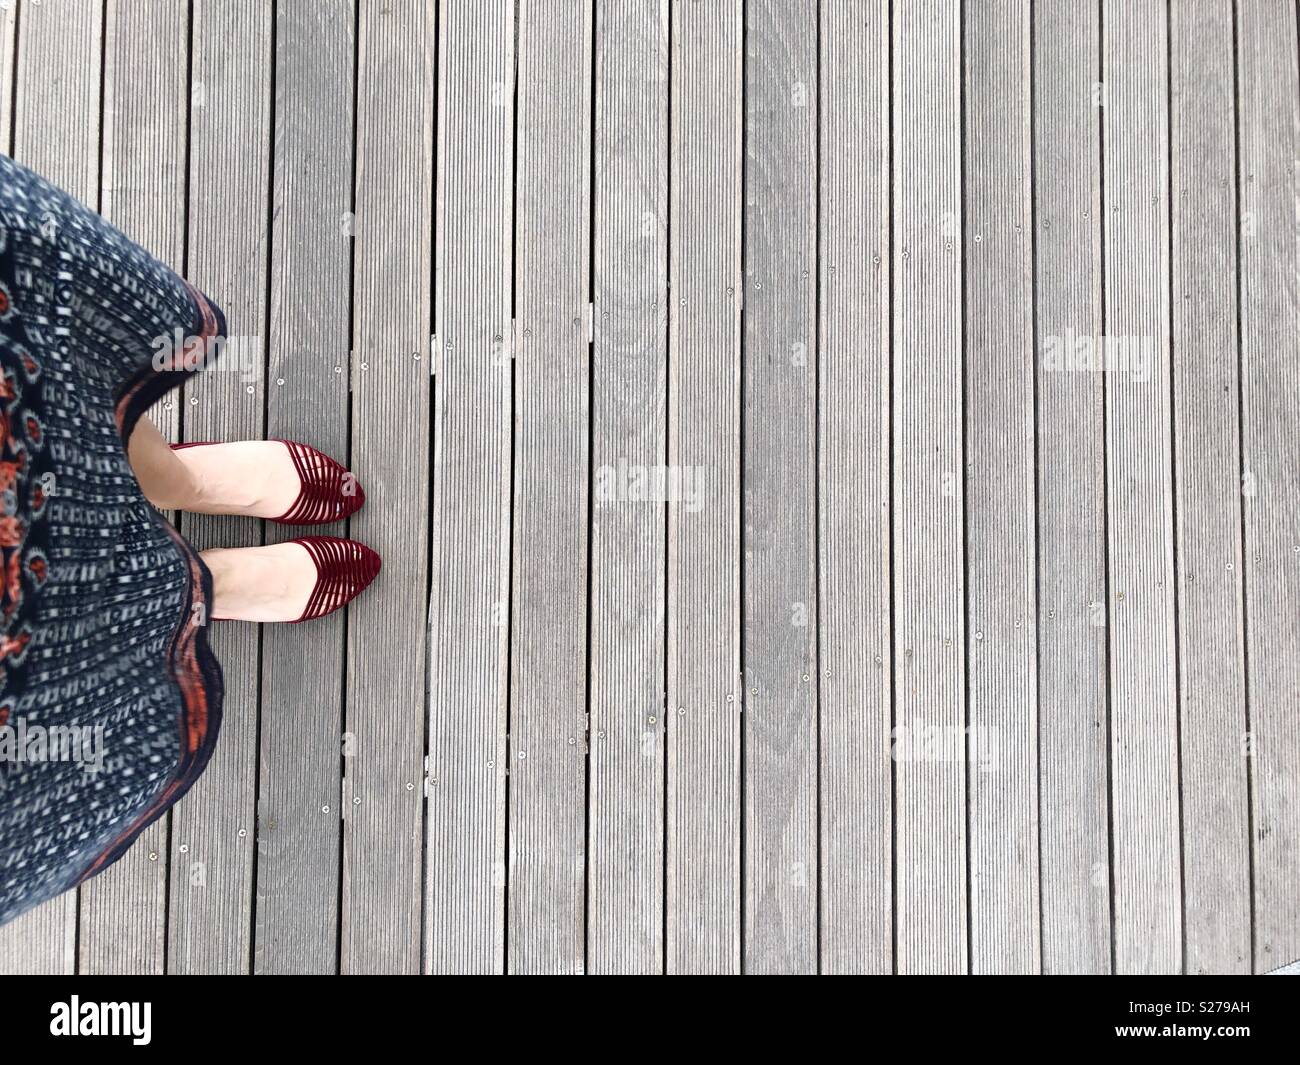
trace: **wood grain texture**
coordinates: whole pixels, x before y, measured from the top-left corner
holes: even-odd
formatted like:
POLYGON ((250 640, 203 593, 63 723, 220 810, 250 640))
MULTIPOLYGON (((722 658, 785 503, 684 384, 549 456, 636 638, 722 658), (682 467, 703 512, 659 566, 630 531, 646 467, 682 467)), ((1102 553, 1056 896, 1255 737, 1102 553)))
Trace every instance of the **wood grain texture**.
POLYGON ((1237 8, 1237 58, 1239 111, 1240 313, 1243 492, 1246 578, 1246 621, 1253 822, 1255 971, 1266 972, 1300 958, 1300 717, 1296 712, 1300 672, 1300 521, 1295 504, 1300 495, 1300 440, 1296 416, 1300 406, 1300 362, 1296 357, 1300 323, 1300 240, 1296 227, 1296 203, 1300 194, 1300 79, 1297 68, 1296 10, 1264 0, 1244 0, 1237 8))
MULTIPOLYGON (((94 0, 49 0, 41 4, 24 3, 18 22, 17 58, 13 113, 10 117, 14 158, 92 208, 98 209, 100 176, 101 67, 103 24, 102 5, 94 0)), ((0 973, 48 974, 71 973, 76 965, 77 894, 73 892, 48 902, 0 930, 0 973)))
POLYGON ((76 891, 71 891, 49 900, 0 928, 0 975, 68 975, 74 973, 77 963, 77 931, 78 899, 76 891))
POLYGON ((93 208, 98 208, 100 173, 101 64, 104 26, 104 0, 46 0, 38 5, 27 0, 19 11, 15 95, 12 131, 15 159, 93 208))
POLYGON ((669 277, 668 450, 670 468, 692 475, 693 493, 669 503, 667 563, 668 593, 666 967, 670 973, 738 973, 741 965, 741 826, 740 527, 740 386, 742 63, 743 4, 734 1, 713 5, 674 2, 672 9, 669 277))
POLYGON ((18 11, 19 4, 11 0, 0 7, 0 149, 12 156, 13 108, 14 97, 12 89, 15 85, 18 11))
MULTIPOLYGON (((187 277, 224 310, 230 339, 221 355, 225 370, 195 374, 184 388, 182 431, 187 440, 242 440, 262 438, 264 426, 264 347, 266 307, 272 44, 271 10, 254 0, 233 3, 200 0, 193 7, 187 277), (251 358, 252 375, 230 368, 251 358)), ((209 638, 224 675, 223 716, 218 744, 201 779, 172 812, 168 973, 241 973, 249 971, 253 909, 253 849, 256 835, 274 826, 255 822, 257 739, 259 708, 259 631, 249 623, 215 623, 209 638)), ((261 524, 236 517, 185 515, 179 528, 198 549, 253 546, 261 542, 261 524)))
POLYGON ((1111 970, 1107 621, 1105 550, 1105 447, 1102 374, 1064 369, 1064 351, 1076 351, 1102 333, 1100 24, 1098 8, 1065 0, 1049 0, 1033 5, 1033 185, 1038 560, 1039 798, 1041 866, 1042 969, 1046 973, 1105 973, 1111 970))
POLYGON ((587 652, 589 342, 592 47, 592 8, 559 0, 523 3, 519 9, 515 239, 513 566, 511 601, 510 743, 515 755, 510 767, 508 891, 509 970, 513 973, 580 973, 585 967, 587 652))
MULTIPOLYGON (((1299 281, 1300 79, 1295 5, 1274 0, 908 0, 890 5, 831 0, 497 0, 397 4, 384 0, 0 0, 0 147, 78 196, 209 292, 267 363, 264 375, 203 374, 151 412, 167 436, 301 438, 349 464, 370 498, 345 530, 384 556, 379 581, 347 611, 311 625, 214 629, 228 690, 223 733, 205 779, 107 873, 0 930, 0 972, 501 972, 1269 972, 1300 957, 1300 665, 1299 281)), ((181 528, 202 547, 279 541, 303 531, 186 515, 181 528)))
POLYGON ((892 968, 892 851, 890 506, 889 291, 891 264, 889 217, 890 110, 888 9, 842 1, 822 5, 819 102, 821 106, 818 394, 819 399, 818 534, 821 668, 820 694, 821 970, 828 973, 889 973, 892 968))
POLYGON ((816 312, 818 59, 816 6, 755 1, 746 5, 745 68, 744 358, 743 363, 743 660, 745 695, 744 767, 745 971, 755 973, 805 973, 817 970, 818 846, 818 693, 816 551, 816 399, 818 357, 816 312))
POLYGON ((994 0, 963 21, 964 127, 965 406, 968 616, 968 790, 970 845, 971 972, 977 973, 1035 973, 1041 968, 1039 896, 1035 440, 1031 184, 1030 6, 1027 0, 994 0))
POLYGON ((1105 373, 1111 697, 1111 771, 1114 835, 1115 970, 1120 973, 1178 972, 1182 964, 1182 905, 1174 577, 1170 331, 1170 235, 1166 5, 1156 0, 1106 0, 1103 18, 1105 193, 1105 328, 1108 355, 1117 359, 1105 373), (1116 338, 1126 338, 1127 360, 1121 360, 1116 338))
POLYGON ((966 653, 963 502, 966 490, 963 473, 962 240, 964 235, 961 190, 961 39, 959 7, 934 0, 899 6, 893 16, 893 212, 895 277, 892 308, 893 520, 896 892, 897 972, 954 972, 967 970, 967 852, 964 676, 966 653))
POLYGON ((435 27, 428 4, 361 3, 358 40, 352 350, 352 470, 367 493, 367 505, 350 519, 349 534, 381 554, 385 566, 367 593, 348 607, 345 712, 344 845, 340 956, 343 973, 415 973, 421 968, 421 909, 426 650, 425 640, 428 552, 430 395, 428 363, 432 251, 431 196, 433 177, 435 27))
POLYGON ((592 386, 592 461, 590 725, 588 967, 594 973, 648 973, 661 971, 663 963, 665 628, 665 508, 653 495, 639 499, 634 480, 638 467, 649 473, 665 463, 667 343, 667 232, 668 8, 666 0, 636 5, 607 3, 597 5, 594 330, 592 386))
MULTIPOLYGON (((101 213, 110 222, 175 271, 183 273, 186 223, 186 152, 188 129, 186 67, 176 59, 187 54, 189 46, 188 8, 164 3, 135 4, 112 0, 106 5, 102 131, 101 213)), ((87 973, 163 973, 166 944, 168 831, 171 818, 163 817, 150 826, 124 856, 101 875, 87 881, 80 891, 79 971, 87 973)), ((148 413, 165 437, 176 439, 180 403, 174 394, 148 413)))
POLYGON ((1180 735, 1186 970, 1189 974, 1251 972, 1251 894, 1244 641, 1237 281, 1237 204, 1234 107, 1233 4, 1227 0, 1170 6, 1171 94, 1173 378, 1180 735))
POLYGON ((440 345, 434 471, 429 730, 429 802, 426 964, 433 972, 497 972, 504 964, 507 757, 525 760, 529 751, 507 747, 506 728, 510 610, 512 200, 515 66, 513 5, 503 1, 475 5, 441 5, 439 95, 437 326, 440 345))
MULTIPOLYGON (((270 314, 267 377, 267 437, 303 441, 348 464, 348 374, 334 370, 349 366, 352 245, 356 229, 353 207, 353 82, 355 6, 353 0, 330 0, 326 3, 283 3, 277 9, 275 64, 270 314)), ((258 833, 253 970, 258 973, 334 973, 338 958, 339 849, 341 842, 341 753, 352 749, 343 738, 342 716, 345 615, 340 612, 306 626, 270 625, 262 628, 261 727, 259 742, 258 813, 264 828, 258 833)), ((268 543, 293 538, 303 530, 266 525, 268 543)), ((343 536, 341 525, 311 531, 343 536)))

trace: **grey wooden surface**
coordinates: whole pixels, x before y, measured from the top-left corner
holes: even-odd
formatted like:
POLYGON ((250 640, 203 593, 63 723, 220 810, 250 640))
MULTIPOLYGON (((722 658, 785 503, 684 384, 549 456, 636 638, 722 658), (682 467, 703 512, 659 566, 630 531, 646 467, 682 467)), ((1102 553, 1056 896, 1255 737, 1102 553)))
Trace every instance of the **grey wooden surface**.
POLYGON ((1300 448, 1295 415, 1300 403, 1300 363, 1284 356, 1300 329, 1299 236, 1295 223, 1296 190, 1300 175, 1300 132, 1292 104, 1300 93, 1297 65, 1295 10, 1263 0, 1244 0, 1237 12, 1237 175, 1241 369, 1243 544, 1246 569, 1245 610, 1250 782, 1254 969, 1264 972, 1300 958, 1300 895, 1295 888, 1300 857, 1300 835, 1293 824, 1300 806, 1300 774, 1294 752, 1300 748, 1300 722, 1295 695, 1300 688, 1300 609, 1300 540, 1295 502, 1300 494, 1300 448))
MULTIPOLYGON (((266 336, 269 263, 272 31, 271 11, 256 0, 199 0, 192 10, 187 274, 192 282, 224 308, 230 337, 266 336)), ((256 818, 261 632, 249 625, 217 625, 210 636, 226 677, 221 738, 200 788, 196 787, 172 813, 167 970, 178 973, 237 973, 247 970, 252 952, 256 839, 276 831, 270 818, 256 818)), ((183 438, 196 441, 257 438, 265 434, 266 375, 249 382, 236 372, 196 374, 180 397, 183 438)), ((182 516, 180 530, 200 548, 253 546, 263 542, 261 523, 224 516, 182 516)))
POLYGON ((665 464, 667 350, 668 6, 665 0, 642 3, 596 5, 594 151, 593 310, 590 459, 594 489, 591 507, 589 658, 588 970, 654 972, 662 966, 664 825, 665 537, 664 508, 625 498, 617 483, 610 494, 600 490, 624 467, 651 469, 665 464))
POLYGON ((507 785, 510 759, 519 757, 507 738, 510 567, 513 200, 511 196, 515 134, 515 36, 511 5, 500 1, 471 5, 441 4, 438 27, 438 135, 435 232, 437 365, 434 440, 429 662, 427 914, 426 965, 436 971, 499 971, 505 958, 507 785))
POLYGON ((716 12, 700 4, 672 7, 670 157, 696 161, 670 172, 669 286, 677 296, 669 305, 669 345, 667 446, 670 466, 697 468, 705 506, 679 500, 668 503, 667 586, 668 628, 666 726, 665 969, 671 973, 738 972, 741 961, 741 855, 740 580, 740 386, 742 74, 742 3, 732 0, 716 12), (690 238, 709 231, 708 241, 690 238))
MULTIPOLYGON (((918 0, 870 5, 841 0, 476 0, 399 4, 377 0, 9 0, 0 4, 0 146, 83 199, 223 303, 233 334, 255 338, 265 359, 257 380, 206 374, 154 413, 169 436, 303 438, 349 463, 369 496, 346 530, 382 553, 381 578, 347 613, 304 627, 221 626, 213 639, 226 673, 226 715, 216 757, 198 786, 109 872, 0 930, 0 972, 1269 972, 1300 958, 1300 282, 1297 10, 1283 0, 918 0), (1093 370, 1076 361, 1110 337, 1150 360, 1093 370)), ((198 545, 262 543, 293 533, 247 521, 181 518, 198 545)))
MULTIPOLYGON (((1110 972, 1112 947, 1107 667, 1106 639, 1104 447, 1101 374, 1049 372, 1040 358, 1035 368, 1035 398, 1039 819, 1042 968, 1045 973, 1110 972)), ((1032 97, 1033 145, 1034 314, 1036 339, 1102 334, 1100 27, 1096 7, 1065 0, 1034 4, 1032 97)))
POLYGON ((964 22, 965 218, 965 326, 964 398, 967 603, 970 656, 967 678, 967 720, 972 731, 968 769, 970 922, 970 971, 1030 973, 1040 966, 1038 795, 1037 631, 1035 558, 1022 546, 1035 540, 1035 367, 1023 354, 1033 348, 1031 181, 1031 68, 1029 10, 1017 0, 998 0, 964 22), (996 755, 985 738, 997 736, 996 755))
MULTIPOLYGON (((757 0, 747 4, 744 41, 743 302, 741 349, 741 484, 742 488, 741 649, 743 728, 743 965, 746 972, 812 971, 817 965, 818 912, 817 807, 818 756, 817 707, 818 676, 816 558, 817 237, 818 5, 757 0)), ((706 234, 678 233, 678 240, 700 239, 706 234)))
POLYGON ((892 766, 888 756, 892 711, 890 451, 891 112, 889 11, 881 6, 864 18, 857 5, 827 5, 822 13, 820 192, 818 435, 820 716, 821 924, 823 972, 890 972, 892 962, 893 902, 892 766))
MULTIPOLYGON (((176 6, 118 4, 106 8, 103 77, 101 211, 105 218, 144 245, 175 270, 185 270, 186 160, 188 89, 186 71, 173 57, 189 51, 187 13, 176 6)), ((133 971, 153 974, 165 971, 166 961, 169 816, 149 827, 137 845, 103 876, 86 883, 81 890, 78 948, 80 970, 87 973, 133 971)), ((156 424, 168 439, 178 439, 180 404, 174 400, 153 412, 156 424)))
POLYGON ((1147 381, 1134 372, 1103 374, 1106 464, 1108 626, 1111 682, 1111 754, 1115 969, 1120 972, 1167 971, 1183 964, 1182 864, 1173 531, 1170 323, 1170 220, 1167 5, 1162 2, 1109 0, 1104 6, 1102 63, 1104 164, 1103 325, 1106 337, 1150 337, 1152 357, 1147 381))
POLYGON ((1179 688, 1186 924, 1185 963, 1189 973, 1251 971, 1251 903, 1248 774, 1240 747, 1247 730, 1244 646, 1240 406, 1223 398, 1240 397, 1237 286, 1236 159, 1233 116, 1234 89, 1233 4, 1218 2, 1170 7, 1172 244, 1173 373, 1179 688))
MULTIPOLYGON (((275 21, 275 89, 273 106, 272 200, 277 206, 270 232, 271 279, 266 378, 267 435, 305 440, 346 462, 349 454, 348 377, 340 369, 347 366, 351 335, 350 281, 354 238, 353 161, 355 7, 353 0, 333 0, 327 3, 281 5, 275 21)), ((339 895, 342 830, 340 814, 344 722, 343 668, 346 633, 341 613, 312 626, 263 627, 257 809, 256 886, 252 969, 259 973, 333 973, 338 959, 338 921, 334 907, 319 906, 319 898, 339 895)), ((266 524, 268 543, 293 537, 297 531, 266 524)), ((342 535, 337 525, 320 531, 342 535)))
POLYGON ((514 288, 514 409, 509 698, 511 746, 516 750, 510 777, 508 881, 513 883, 506 920, 511 973, 579 973, 585 966, 587 585, 575 576, 585 572, 589 552, 588 505, 589 353, 592 54, 584 47, 579 62, 560 64, 553 59, 576 39, 591 41, 593 13, 585 7, 575 19, 566 0, 553 0, 519 9, 514 288), (556 469, 573 469, 579 475, 556 482, 556 469))
POLYGON ((370 498, 391 502, 365 508, 350 519, 349 534, 372 547, 385 561, 374 594, 348 612, 343 713, 343 842, 339 966, 344 973, 413 972, 421 967, 423 776, 426 732, 424 698, 428 580, 430 431, 429 339, 432 321, 434 81, 436 26, 427 6, 366 0, 357 6, 357 82, 353 187, 355 230, 352 265, 351 366, 338 364, 350 381, 350 467, 370 498))
POLYGON ((939 0, 898 4, 892 12, 891 317, 891 552, 893 605, 895 910, 894 966, 900 973, 965 971, 969 962, 969 904, 965 678, 969 653, 964 564, 967 493, 963 436, 963 258, 975 234, 966 224, 962 191, 962 8, 939 0))

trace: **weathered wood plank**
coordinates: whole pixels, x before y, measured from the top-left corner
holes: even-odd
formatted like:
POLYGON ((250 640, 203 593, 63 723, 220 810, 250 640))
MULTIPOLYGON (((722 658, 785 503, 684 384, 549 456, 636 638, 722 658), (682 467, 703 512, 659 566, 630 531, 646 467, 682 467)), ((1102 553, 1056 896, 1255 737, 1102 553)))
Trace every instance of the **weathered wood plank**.
POLYGON ((1105 0, 1103 20, 1104 64, 1105 354, 1113 368, 1104 370, 1107 428, 1108 589, 1110 594, 1111 768, 1114 838, 1115 970, 1122 973, 1178 972, 1182 963, 1182 901, 1180 863, 1177 673, 1175 630, 1170 385, 1170 237, 1166 4, 1157 0, 1105 0), (1121 359, 1117 338, 1124 338, 1127 359, 1121 359))
POLYGON ((78 906, 77 892, 71 891, 46 902, 0 928, 0 975, 66 975, 74 972, 77 959, 76 943, 78 906))
MULTIPOLYGON (((352 238, 354 0, 331 0, 325 3, 279 5, 276 28, 270 317, 267 378, 267 436, 307 442, 348 463, 348 375, 333 369, 349 365, 352 238)), ((334 973, 337 963, 341 779, 340 753, 352 750, 341 738, 345 620, 342 611, 309 625, 269 625, 262 632, 261 722, 258 812, 262 825, 258 835, 253 970, 259 973, 334 973)), ((267 525, 269 543, 291 538, 302 531, 267 525)), ((315 532, 342 535, 341 527, 321 528, 315 532)))
POLYGON ((12 104, 16 73, 16 37, 19 3, 15 0, 5 0, 0 5, 0 148, 12 156, 13 148, 12 139, 13 127, 12 104))
POLYGON ((759 2, 746 4, 744 256, 746 306, 743 321, 743 660, 745 695, 744 762, 745 970, 754 973, 812 972, 817 969, 818 843, 816 501, 816 391, 818 359, 816 310, 818 57, 816 4, 759 2))
POLYGON ((744 497, 744 559, 742 563, 745 705, 745 970, 751 973, 808 973, 815 972, 818 900, 818 708, 816 580, 816 198, 816 132, 818 93, 815 4, 750 3, 745 8, 745 284, 742 470, 744 497))
POLYGON ((101 64, 105 10, 102 0, 45 0, 41 4, 23 3, 18 22, 17 69, 12 133, 15 159, 93 208, 98 208, 100 169, 101 64))
POLYGON ((1031 101, 1030 6, 1027 0, 994 0, 979 7, 979 16, 964 19, 965 229, 965 394, 968 620, 968 786, 970 851, 971 971, 977 973, 1034 973, 1040 969, 1038 854, 1038 721, 1036 659, 1035 373, 1033 364, 1031 166, 1031 101))
MULTIPOLYGON (((101 214, 178 273, 183 272, 185 251, 187 106, 188 86, 185 64, 177 61, 189 48, 188 8, 168 3, 135 4, 112 0, 106 7, 101 214)), ((103 874, 88 881, 80 892, 79 971, 89 973, 163 973, 166 945, 168 817, 150 826, 127 854, 103 874)), ((148 415, 167 437, 175 439, 180 404, 171 396, 148 415)))
POLYGON ((821 777, 821 969, 829 973, 889 973, 892 967, 892 844, 891 673, 889 338, 889 146, 890 142, 889 17, 886 7, 839 0, 822 6, 820 72, 821 133, 820 156, 819 526, 821 777))
POLYGON ((1171 4, 1171 125, 1173 278, 1172 285, 1179 692, 1186 971, 1191 974, 1251 971, 1251 893, 1243 620, 1243 578, 1237 314, 1237 246, 1233 10, 1232 0, 1212 0, 1200 4, 1171 4))
POLYGON ((666 0, 638 5, 601 4, 597 7, 595 248, 592 419, 593 508, 591 538, 590 818, 588 966, 594 972, 660 972, 663 962, 665 618, 665 517, 651 486, 647 499, 637 494, 637 474, 665 464, 667 260, 668 9, 666 0))
POLYGON ((666 968, 671 973, 738 973, 741 965, 740 756, 740 385, 742 62, 743 4, 698 5, 678 1, 672 7, 669 283, 675 298, 669 307, 668 450, 670 469, 691 474, 691 491, 669 504, 667 561, 668 593, 666 968))
MULTIPOLYGON (((188 278, 223 308, 232 342, 222 353, 225 371, 198 374, 186 384, 182 413, 183 433, 187 440, 238 440, 262 438, 265 391, 262 343, 265 334, 272 48, 272 13, 256 0, 233 3, 197 0, 192 15, 188 278), (254 381, 230 368, 251 354, 258 362, 254 381)), ((225 622, 214 625, 209 639, 223 670, 225 690, 220 738, 204 775, 172 812, 168 971, 172 973, 243 973, 250 967, 253 900, 253 847, 256 833, 275 829, 255 824, 255 791, 259 702, 259 632, 252 624, 225 622)), ((197 548, 251 546, 261 542, 260 524, 237 517, 185 515, 180 528, 197 548)))
MULTIPOLYGON (((101 213, 176 272, 184 275, 186 244, 186 203, 190 92, 186 62, 191 46, 189 8, 159 0, 138 4, 123 0, 105 0, 105 56, 102 152, 101 213)), ((180 440, 181 396, 172 394, 149 411, 149 417, 167 440, 180 440)))
POLYGON ((1295 413, 1300 409, 1300 360, 1296 359, 1300 322, 1300 248, 1295 213, 1300 194, 1300 77, 1297 70, 1297 27, 1294 7, 1263 0, 1243 0, 1237 10, 1239 130, 1240 289, 1242 446, 1246 587, 1246 621, 1253 822, 1255 971, 1267 971, 1300 959, 1300 717, 1296 712, 1300 673, 1300 519, 1295 505, 1300 493, 1300 440, 1295 413))
MULTIPOLYGON (((0 971, 160 971, 170 846, 173 970, 219 971, 352 971, 581 971, 717 971, 888 970, 895 904, 899 970, 1034 970, 1110 970, 1113 878, 1118 970, 1246 970, 1268 971, 1300 956, 1296 645, 1300 640, 1298 376, 1297 240, 1299 124, 1295 9, 1263 0, 1232 5, 1159 3, 1038 1, 997 0, 962 18, 957 4, 748 4, 671 4, 620 5, 599 5, 596 58, 588 4, 441 5, 437 433, 430 657, 418 600, 427 580, 435 7, 362 2, 356 204, 352 204, 352 0, 316 5, 195 3, 193 101, 186 97, 186 5, 50 0, 0 10, 0 143, 181 268, 184 182, 194 183, 190 275, 227 307, 232 333, 267 337, 272 363, 264 381, 207 374, 158 418, 166 432, 183 408, 192 438, 262 434, 301 437, 345 459, 351 383, 357 472, 373 501, 350 530, 385 555, 381 582, 344 617, 301 628, 215 632, 230 691, 215 763, 185 805, 82 893, 79 951, 73 892, 0 931, 0 971), (620 495, 619 465, 703 471, 701 510, 688 495, 665 508, 620 495), (1151 340, 1150 372, 1069 372, 1059 359, 1112 335, 1151 340), (429 664, 428 918, 421 960, 421 681, 429 664), (970 746, 927 758, 920 729, 971 724, 970 746), (587 552, 591 550, 591 733, 585 738, 587 552), (596 322, 590 394, 585 306, 595 285, 596 322), (356 232, 356 320, 349 326, 350 233, 356 232), (100 33, 108 33, 100 172, 100 33), (196 134, 190 175, 181 172, 187 122, 196 134), (592 765, 589 840, 584 802, 587 739, 592 765), (1034 866, 1035 804, 1041 819, 1041 887, 1034 866), (342 837, 344 914, 334 912, 342 837), (908 745, 889 763, 891 726, 908 745), (1242 111, 1232 124, 1234 57, 1242 111)), ((186 518, 199 544, 259 542, 255 524, 186 518)))
MULTIPOLYGON (((13 157, 94 209, 98 206, 99 182, 100 91, 103 21, 102 5, 94 0, 48 0, 41 4, 25 3, 19 18, 14 112, 12 116, 13 157)), ((76 964, 77 893, 72 891, 33 910, 0 930, 0 973, 72 973, 76 964)))
MULTIPOLYGON (((340 954, 343 973, 414 973, 421 965, 422 859, 426 592, 428 568, 430 386, 428 382, 432 255, 431 198, 433 171, 435 29, 430 5, 365 0, 360 7, 357 78, 353 345, 352 468, 371 502, 350 519, 350 535, 380 553, 385 567, 369 591, 348 608, 345 717, 344 856, 340 954)), ((481 84, 481 97, 491 93, 491 81, 481 84)), ((468 613, 458 621, 474 625, 477 619, 468 613)), ((445 661, 435 661, 437 671, 453 668, 445 661)))
POLYGON ((1102 334, 1099 10, 1067 0, 1041 0, 1033 6, 1034 224, 1037 426, 1039 794, 1041 864, 1042 966, 1045 973, 1105 973, 1111 970, 1110 866, 1108 815, 1108 703, 1103 392, 1100 373, 1065 370, 1064 354, 1073 354, 1102 334))
POLYGON ((592 8, 559 0, 544 0, 520 6, 518 34, 517 165, 515 220, 515 326, 513 576, 511 599, 510 743, 515 755, 510 774, 508 894, 509 970, 516 973, 580 973, 585 967, 587 587, 588 537, 589 349, 592 42, 592 8))
POLYGON ((428 885, 426 964, 433 972, 495 972, 503 968, 507 757, 524 760, 530 752, 506 747, 510 571, 511 441, 511 294, 513 174, 514 10, 508 0, 476 5, 441 5, 439 95, 437 326, 440 344, 435 438, 430 667, 428 885))
POLYGON ((893 301, 893 500, 897 972, 961 972, 967 969, 967 853, 964 677, 966 644, 963 506, 962 372, 962 260, 960 8, 935 0, 897 7, 893 17, 893 209, 895 279, 893 301))

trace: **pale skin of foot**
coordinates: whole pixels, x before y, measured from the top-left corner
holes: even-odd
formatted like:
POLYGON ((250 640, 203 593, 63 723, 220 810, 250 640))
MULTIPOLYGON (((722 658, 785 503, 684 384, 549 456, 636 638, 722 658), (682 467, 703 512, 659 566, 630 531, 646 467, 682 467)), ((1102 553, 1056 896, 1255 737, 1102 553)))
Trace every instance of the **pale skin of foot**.
POLYGON ((213 514, 227 514, 269 518, 283 515, 295 503, 301 487, 298 473, 286 447, 277 441, 239 441, 173 451, 152 423, 142 416, 132 434, 127 455, 146 498, 161 509, 213 514))
POLYGON ((200 553, 212 576, 213 584, 212 618, 267 623, 293 621, 301 617, 317 580, 317 570, 308 552, 298 544, 283 544, 231 549, 210 549, 200 553))
MULTIPOLYGON (((298 474, 286 448, 278 442, 248 441, 173 451, 149 419, 142 417, 130 437, 127 457, 147 499, 160 509, 273 518, 286 512, 301 490, 298 474)), ((200 553, 213 578, 212 618, 259 622, 292 622, 301 616, 317 580, 317 569, 306 549, 297 544, 287 543, 257 547, 207 550, 200 553)))

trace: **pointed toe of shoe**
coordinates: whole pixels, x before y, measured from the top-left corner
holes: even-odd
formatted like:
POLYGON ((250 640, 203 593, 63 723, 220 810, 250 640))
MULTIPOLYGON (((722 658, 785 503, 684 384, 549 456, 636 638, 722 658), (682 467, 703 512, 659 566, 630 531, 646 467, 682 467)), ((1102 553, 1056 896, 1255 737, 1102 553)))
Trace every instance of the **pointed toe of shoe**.
POLYGON ((360 483, 353 480, 352 492, 344 494, 340 518, 348 518, 360 510, 366 501, 366 495, 360 483))
POLYGON ((316 566, 318 578, 302 616, 298 620, 303 621, 325 616, 349 604, 370 585, 382 567, 382 561, 377 552, 358 541, 330 536, 307 536, 292 541, 307 550, 316 566))
POLYGON ((359 554, 358 565, 361 588, 367 587, 377 576, 382 568, 382 557, 376 552, 367 546, 354 541, 355 547, 359 554))

